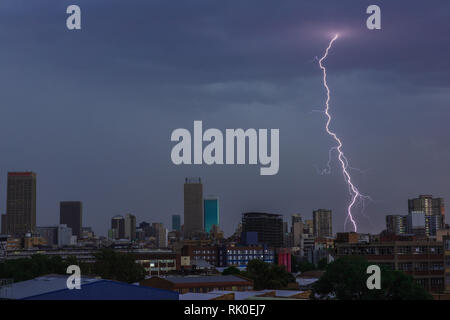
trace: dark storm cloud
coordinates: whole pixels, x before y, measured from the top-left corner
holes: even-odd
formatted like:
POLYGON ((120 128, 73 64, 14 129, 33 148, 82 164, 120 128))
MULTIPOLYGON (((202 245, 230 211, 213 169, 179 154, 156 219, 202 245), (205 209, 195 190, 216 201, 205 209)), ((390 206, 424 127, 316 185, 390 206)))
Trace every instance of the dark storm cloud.
POLYGON ((449 57, 450 50, 449 33, 450 3, 446 1, 382 1, 382 31, 370 31, 365 28, 365 10, 371 1, 301 1, 297 0, 221 1, 76 1, 82 8, 82 32, 70 32, 65 27, 65 8, 74 1, 39 0, 35 1, 10 0, 0 2, 1 115, 0 119, 2 187, 4 191, 6 170, 37 170, 39 183, 38 224, 57 223, 58 200, 84 200, 86 211, 86 223, 105 235, 111 215, 132 211, 142 220, 170 222, 169 214, 182 213, 182 184, 185 176, 203 176, 206 194, 213 193, 221 197, 221 224, 227 233, 232 232, 242 211, 265 210, 289 215, 298 211, 309 217, 313 208, 324 207, 334 209, 335 230, 342 230, 348 195, 336 162, 331 176, 318 176, 314 166, 323 167, 331 141, 323 132, 324 116, 311 110, 323 108, 324 94, 315 57, 321 55, 334 31, 342 33, 327 61, 333 96, 334 127, 345 141, 345 150, 353 166, 364 169, 366 174, 353 173, 362 191, 371 195, 376 200, 368 205, 366 212, 370 219, 358 216, 363 230, 377 232, 383 227, 385 213, 405 212, 407 199, 422 192, 450 198, 449 185, 441 173, 449 171, 449 57), (191 128, 193 120, 203 120, 205 127, 228 128, 280 128, 280 173, 273 177, 260 177, 256 167, 176 167, 170 163, 170 132, 179 127, 191 128))

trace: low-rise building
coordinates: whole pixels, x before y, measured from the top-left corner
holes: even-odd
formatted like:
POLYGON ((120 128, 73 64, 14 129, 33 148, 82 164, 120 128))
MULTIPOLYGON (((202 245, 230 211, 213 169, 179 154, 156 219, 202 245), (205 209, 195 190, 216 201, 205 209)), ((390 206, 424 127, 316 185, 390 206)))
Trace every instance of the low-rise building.
POLYGON ((237 275, 216 275, 212 276, 180 276, 158 277, 154 277, 140 281, 140 285, 154 288, 158 288, 177 292, 181 294, 190 292, 199 293, 207 293, 216 290, 239 291, 248 291, 253 290, 253 281, 237 275))
POLYGON ((336 253, 337 257, 351 255, 357 255, 364 256, 368 261, 378 265, 384 265, 396 270, 402 271, 410 275, 429 292, 439 292, 444 290, 444 246, 443 242, 429 241, 394 241, 390 242, 366 243, 336 243, 336 253))

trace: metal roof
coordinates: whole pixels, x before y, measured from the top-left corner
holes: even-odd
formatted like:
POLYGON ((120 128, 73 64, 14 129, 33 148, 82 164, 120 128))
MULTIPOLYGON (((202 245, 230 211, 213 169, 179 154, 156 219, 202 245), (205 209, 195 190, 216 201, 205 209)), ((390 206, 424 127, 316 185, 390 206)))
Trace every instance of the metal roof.
MULTIPOLYGON (((67 289, 67 284, 66 284, 68 276, 53 274, 48 275, 39 277, 29 280, 13 283, 0 289, 2 298, 11 299, 22 299, 28 297, 42 294, 63 289, 67 289)), ((83 277, 81 279, 81 287, 85 284, 90 283, 101 280, 99 279, 83 277)))
POLYGON ((178 293, 173 291, 140 286, 116 281, 82 277, 81 284, 81 289, 68 289, 66 283, 68 276, 51 274, 30 280, 14 283, 2 288, 2 298, 11 299, 42 300, 131 300, 178 300, 178 293))

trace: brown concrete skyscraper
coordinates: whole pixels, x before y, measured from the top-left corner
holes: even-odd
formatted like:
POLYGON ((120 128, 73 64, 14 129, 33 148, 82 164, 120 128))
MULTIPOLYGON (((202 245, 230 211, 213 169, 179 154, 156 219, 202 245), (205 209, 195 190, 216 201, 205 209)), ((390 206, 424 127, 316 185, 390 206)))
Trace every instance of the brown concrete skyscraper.
POLYGON ((186 238, 192 237, 204 231, 203 226, 204 226, 203 219, 203 188, 202 183, 200 178, 186 178, 184 186, 184 233, 186 238))
POLYGON ((7 234, 16 235, 23 235, 26 233, 34 231, 36 226, 36 174, 32 172, 8 172, 7 191, 7 202, 6 207, 7 212, 2 222, 6 224, 4 230, 7 234))
POLYGON ((72 229, 72 234, 77 236, 77 238, 80 238, 82 234, 82 202, 78 201, 64 201, 60 203, 60 224, 65 224, 72 229))
POLYGON ((313 224, 314 236, 317 237, 323 238, 324 237, 332 237, 332 214, 331 210, 322 209, 318 209, 318 210, 313 211, 313 224))

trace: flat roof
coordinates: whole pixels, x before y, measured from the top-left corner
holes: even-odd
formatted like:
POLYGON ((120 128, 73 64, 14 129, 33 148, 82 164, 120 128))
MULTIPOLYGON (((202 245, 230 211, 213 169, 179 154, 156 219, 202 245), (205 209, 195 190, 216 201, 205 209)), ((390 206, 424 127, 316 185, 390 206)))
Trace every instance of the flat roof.
POLYGON ((224 282, 222 283, 231 282, 246 282, 251 281, 246 279, 232 275, 219 275, 215 276, 179 276, 181 277, 173 276, 165 277, 164 279, 177 284, 192 283, 219 283, 224 282))

